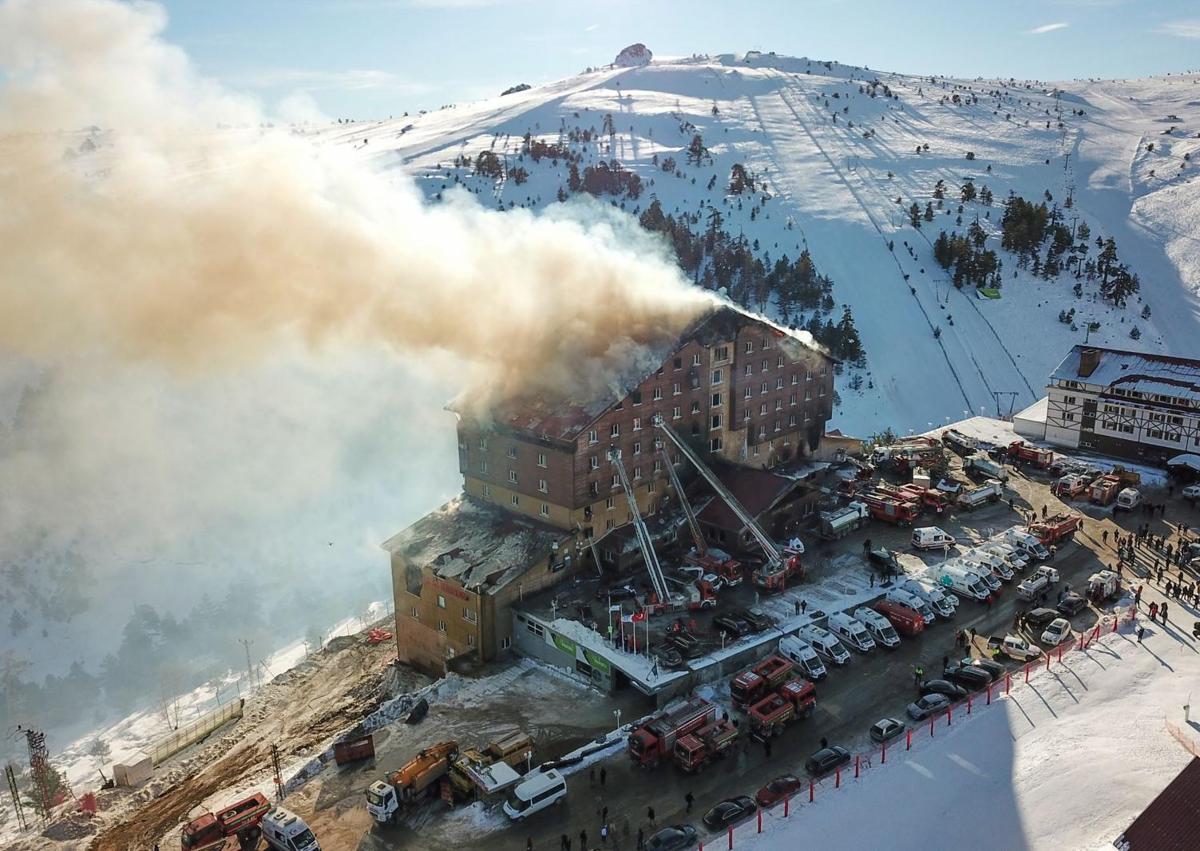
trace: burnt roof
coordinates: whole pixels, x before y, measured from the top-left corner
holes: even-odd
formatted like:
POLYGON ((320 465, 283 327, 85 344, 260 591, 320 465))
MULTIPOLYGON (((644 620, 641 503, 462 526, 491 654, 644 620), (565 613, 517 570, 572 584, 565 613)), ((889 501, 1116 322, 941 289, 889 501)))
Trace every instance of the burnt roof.
POLYGON ((1168 786, 1153 800, 1114 844, 1129 851, 1189 851, 1196 848, 1200 837, 1200 758, 1193 758, 1168 786))
MULTIPOLYGON (((720 480, 752 517, 757 518, 772 508, 801 484, 799 480, 782 476, 769 471, 744 467, 723 466, 714 471, 720 480)), ((743 525, 728 505, 721 499, 714 499, 697 515, 699 522, 719 528, 739 532, 743 529, 743 525)))
MULTIPOLYGON (((644 370, 645 363, 653 362, 655 371, 673 353, 693 341, 705 346, 733 341, 742 329, 750 325, 760 326, 775 337, 779 344, 790 343, 830 360, 836 359, 806 331, 790 329, 728 302, 714 302, 712 306, 689 325, 671 342, 647 346, 647 357, 630 366, 632 370, 612 384, 589 393, 581 387, 581 396, 542 397, 517 400, 501 406, 491 413, 496 424, 551 439, 571 440, 613 406, 621 401, 653 372, 644 370)), ((459 407, 452 403, 449 408, 457 412, 459 407)))

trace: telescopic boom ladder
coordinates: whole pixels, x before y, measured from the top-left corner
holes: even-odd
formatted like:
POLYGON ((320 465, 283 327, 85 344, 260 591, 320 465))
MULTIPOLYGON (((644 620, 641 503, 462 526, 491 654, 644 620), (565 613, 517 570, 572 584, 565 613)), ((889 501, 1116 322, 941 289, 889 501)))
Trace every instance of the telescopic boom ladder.
POLYGON ((656 414, 653 422, 692 464, 703 477, 725 502, 756 540, 763 551, 769 566, 773 569, 782 565, 783 559, 780 550, 752 516, 745 509, 735 497, 701 459, 698 454, 669 427, 661 415, 656 414))
POLYGON ((621 458, 620 449, 610 448, 608 452, 608 458, 618 472, 619 480, 627 498, 636 535, 642 553, 655 591, 660 601, 666 604, 670 599, 670 594, 649 533, 638 508, 635 493, 631 485, 621 458))
POLYGON ((658 449, 665 465, 671 483, 680 500, 694 544, 697 555, 704 557, 707 553, 708 549, 701 532, 696 515, 688 500, 674 466, 663 442, 658 440, 658 449))

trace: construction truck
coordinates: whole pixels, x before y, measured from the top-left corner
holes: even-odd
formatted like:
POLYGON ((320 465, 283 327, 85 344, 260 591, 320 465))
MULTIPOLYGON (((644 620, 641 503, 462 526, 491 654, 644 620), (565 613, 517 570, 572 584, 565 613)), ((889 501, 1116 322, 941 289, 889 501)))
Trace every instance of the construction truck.
POLYGON ((730 720, 720 719, 699 729, 693 733, 677 738, 673 753, 674 759, 681 769, 689 773, 698 772, 714 760, 723 756, 736 742, 738 735, 738 729, 730 720))
POLYGON ((525 733, 515 732, 490 743, 482 748, 469 747, 464 749, 452 760, 449 772, 442 785, 443 797, 451 803, 493 795, 515 785, 530 767, 533 753, 533 740, 525 733))
POLYGON ((1109 471, 1109 475, 1114 475, 1119 479, 1122 487, 1138 487, 1141 483, 1141 475, 1136 471, 1130 470, 1120 465, 1116 465, 1113 469, 1109 471))
POLYGON ((807 718, 814 711, 816 703, 816 687, 808 680, 794 679, 785 683, 775 692, 771 693, 754 704, 747 711, 748 722, 755 737, 764 739, 779 735, 788 723, 799 718, 807 718))
POLYGON ((972 511, 986 503, 996 503, 1003 495, 1003 485, 997 480, 989 479, 983 485, 967 490, 960 494, 957 500, 957 505, 972 511))
POLYGON ((1037 538, 1047 547, 1059 545, 1072 539, 1076 531, 1082 527, 1082 518, 1078 515, 1063 513, 1058 513, 1039 521, 1033 521, 1028 524, 1029 532, 1037 538))
POLYGON ((794 663, 780 655, 773 654, 761 660, 734 677, 730 684, 730 693, 734 706, 742 710, 759 699, 768 692, 778 687, 794 674, 794 663))
POLYGON ((1019 462, 1028 462, 1041 469, 1048 469, 1054 460, 1054 453, 1050 450, 1034 446, 1019 440, 1009 444, 1008 449, 1009 458, 1019 462))
POLYGON ((1089 488, 1089 499, 1092 503, 1103 506, 1107 506, 1114 502, 1122 486, 1120 477, 1112 474, 1106 474, 1095 480, 1089 488))
MULTIPOLYGON (((755 519, 703 461, 693 448, 670 427, 659 413, 653 417, 653 423, 691 464, 726 504, 742 524, 764 553, 765 561, 761 567, 755 571, 753 579, 756 586, 765 591, 781 590, 791 580, 803 579, 803 567, 800 557, 804 551, 802 543, 797 538, 785 548, 780 546, 770 538, 755 519)), ((626 489, 632 504, 636 505, 630 490, 626 489)), ((698 526, 692 533, 698 537, 698 526)), ((673 470, 672 464, 667 463, 668 470, 673 470)), ((638 520, 635 513, 635 525, 638 520)))
POLYGON ((955 429, 951 428, 945 430, 942 434, 942 441, 946 445, 953 451, 961 456, 966 456, 974 453, 978 447, 978 440, 955 429))
POLYGON ((1115 572, 1108 570, 1102 570, 1088 577, 1086 596, 1093 602, 1098 604, 1121 595, 1121 579, 1115 572))
POLYGON ((228 839, 235 838, 243 851, 257 848, 262 834, 261 821, 273 807, 263 794, 257 793, 215 812, 206 812, 185 824, 181 833, 181 848, 185 851, 200 851, 207 848, 216 851, 224 848, 228 839))
POLYGON ((1007 482, 1009 475, 1003 464, 993 460, 983 453, 977 453, 966 458, 963 463, 963 468, 968 474, 997 479, 1003 482, 1007 482))
POLYGON ((654 768, 663 760, 670 759, 676 742, 681 737, 686 736, 714 722, 717 716, 717 706, 701 698, 691 698, 678 707, 657 713, 638 726, 629 734, 627 747, 631 758, 637 766, 654 768))
POLYGON ((909 526, 919 515, 919 509, 916 503, 908 500, 902 501, 890 496, 875 491, 861 495, 860 499, 867 505, 872 517, 894 525, 903 526, 909 526))
POLYGON ((914 483, 910 483, 899 486, 898 490, 908 499, 917 501, 923 508, 931 508, 937 514, 942 514, 950 506, 950 500, 946 492, 935 488, 923 487, 914 483))
POLYGON ((839 539, 860 528, 866 523, 869 516, 869 511, 867 505, 861 502, 854 501, 842 508, 832 511, 824 511, 819 514, 821 533, 821 537, 826 540, 834 540, 839 539))
POLYGON ((380 823, 395 819, 403 809, 417 799, 438 789, 438 784, 447 774, 458 751, 458 742, 445 741, 423 749, 398 770, 383 780, 372 782, 366 793, 368 810, 374 819, 380 823))

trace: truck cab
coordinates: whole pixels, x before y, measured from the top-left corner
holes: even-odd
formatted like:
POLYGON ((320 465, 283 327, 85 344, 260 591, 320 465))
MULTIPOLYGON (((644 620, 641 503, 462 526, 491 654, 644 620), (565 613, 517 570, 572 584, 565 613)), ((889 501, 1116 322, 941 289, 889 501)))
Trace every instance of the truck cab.
POLYGON ((844 613, 836 613, 829 616, 828 621, 828 626, 831 632, 855 649, 861 652, 868 652, 875 649, 875 643, 865 626, 849 615, 844 613))
POLYGON ((792 661, 809 680, 818 681, 827 676, 827 670, 816 652, 810 643, 796 635, 787 635, 780 639, 778 647, 779 654, 792 661))

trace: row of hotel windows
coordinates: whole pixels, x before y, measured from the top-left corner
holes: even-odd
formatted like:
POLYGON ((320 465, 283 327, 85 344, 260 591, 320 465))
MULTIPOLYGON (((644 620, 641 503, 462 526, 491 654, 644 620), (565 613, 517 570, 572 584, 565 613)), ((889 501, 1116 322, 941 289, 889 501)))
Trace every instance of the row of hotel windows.
MULTIPOLYGON (((550 517, 550 505, 544 502, 539 504, 539 517, 550 517)), ((492 495, 490 484, 482 484, 482 494, 484 498, 490 499, 492 495)), ((514 493, 510 495, 510 502, 513 507, 520 507, 520 499, 519 495, 514 493)), ((515 484, 515 478, 511 479, 515 484)))

